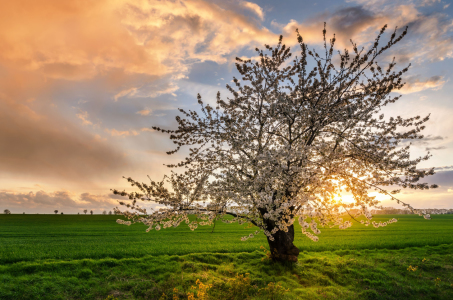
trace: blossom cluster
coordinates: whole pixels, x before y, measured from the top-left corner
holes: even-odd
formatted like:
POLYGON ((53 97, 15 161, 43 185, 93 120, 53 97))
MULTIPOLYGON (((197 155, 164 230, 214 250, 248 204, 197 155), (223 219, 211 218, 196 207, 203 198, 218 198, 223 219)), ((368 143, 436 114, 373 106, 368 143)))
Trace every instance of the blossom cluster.
POLYGON ((129 226, 131 225, 131 222, 130 221, 126 221, 119 219, 118 218, 116 222, 119 224, 121 224, 129 226))
POLYGON ((397 219, 393 218, 391 219, 386 222, 380 222, 378 223, 373 221, 372 223, 373 227, 377 228, 382 227, 384 227, 392 223, 398 222, 397 221, 397 219))

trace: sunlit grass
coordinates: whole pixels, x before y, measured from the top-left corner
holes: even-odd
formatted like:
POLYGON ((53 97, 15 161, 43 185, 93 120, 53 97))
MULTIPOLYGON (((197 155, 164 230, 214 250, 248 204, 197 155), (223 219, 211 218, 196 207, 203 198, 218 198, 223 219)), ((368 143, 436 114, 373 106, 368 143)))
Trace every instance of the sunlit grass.
POLYGON ((298 235, 295 243, 301 250, 298 263, 294 265, 275 264, 268 260, 261 246, 268 247, 264 235, 241 243, 240 238, 251 230, 238 225, 217 223, 213 234, 212 227, 202 227, 193 232, 184 227, 145 233, 144 225, 122 226, 115 223, 116 216, 26 215, 1 215, 0 220, 0 299, 105 299, 109 296, 113 299, 187 299, 190 292, 196 297, 202 286, 208 299, 436 299, 453 299, 453 234, 453 215, 435 215, 429 221, 414 215, 380 216, 375 221, 384 221, 393 217, 400 218, 398 223, 377 229, 356 224, 347 230, 323 228, 318 244, 298 235))
MULTIPOLYGON (((144 225, 136 224, 129 227, 116 224, 117 216, 89 215, 0 215, 0 264, 27 260, 46 259, 64 259, 141 257, 147 255, 179 255, 204 252, 225 253, 252 252, 267 244, 264 234, 243 242, 239 241, 241 237, 255 230, 244 225, 217 223, 213 232, 211 227, 200 227, 192 232, 185 226, 146 233, 144 225)), ((448 244, 453 243, 453 215, 434 215, 432 221, 413 215, 375 216, 376 221, 385 221, 393 217, 399 219, 398 223, 377 229, 356 224, 345 230, 321 228, 320 241, 315 243, 301 235, 299 227, 296 223, 296 237, 295 244, 303 251, 322 251, 342 249, 398 249, 417 246, 448 244)))

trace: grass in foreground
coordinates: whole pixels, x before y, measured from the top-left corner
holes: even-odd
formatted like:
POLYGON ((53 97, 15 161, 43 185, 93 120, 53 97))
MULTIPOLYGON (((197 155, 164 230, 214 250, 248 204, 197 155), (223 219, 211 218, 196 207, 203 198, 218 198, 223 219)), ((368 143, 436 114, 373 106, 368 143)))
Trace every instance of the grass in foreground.
POLYGON ((193 294, 193 299, 374 299, 453 299, 453 263, 452 244, 432 247, 409 248, 398 250, 345 250, 318 252, 302 252, 298 264, 284 266, 267 261, 263 252, 220 254, 222 253, 201 253, 178 256, 146 256, 139 258, 112 259, 52 260, 32 262, 24 262, 0 266, 0 299, 186 299, 193 294))
MULTIPOLYGON (((129 227, 114 223, 118 216, 88 215, 0 215, 0 264, 47 259, 89 259, 143 257, 149 255, 180 255, 203 252, 226 253, 252 252, 259 249, 261 245, 268 246, 264 234, 241 243, 240 238, 254 231, 254 228, 245 229, 245 225, 217 223, 212 234, 212 227, 200 227, 192 233, 185 225, 158 231, 145 232, 146 227, 140 223, 129 227)), ((321 228, 320 241, 316 243, 301 235, 299 224, 295 225, 296 234, 295 245, 303 251, 331 251, 341 249, 399 249, 429 245, 453 244, 453 215, 434 215, 431 221, 415 215, 387 215, 377 216, 372 220, 379 222, 394 217, 399 219, 398 223, 377 229, 356 224, 345 230, 321 228)))
POLYGON ((345 230, 323 228, 318 244, 299 235, 300 228, 296 225, 296 244, 302 251, 297 264, 284 266, 268 261, 260 246, 267 246, 264 235, 244 242, 238 239, 252 231, 244 226, 217 223, 213 234, 211 227, 203 227, 193 232, 183 227, 145 233, 145 227, 140 225, 122 226, 115 223, 116 216, 26 215, 0 215, 0 299, 140 299, 383 299, 453 299, 453 215, 433 216, 433 220, 428 221, 414 215, 378 216, 373 220, 384 221, 393 217, 400 218, 398 223, 377 229, 357 225, 345 230))

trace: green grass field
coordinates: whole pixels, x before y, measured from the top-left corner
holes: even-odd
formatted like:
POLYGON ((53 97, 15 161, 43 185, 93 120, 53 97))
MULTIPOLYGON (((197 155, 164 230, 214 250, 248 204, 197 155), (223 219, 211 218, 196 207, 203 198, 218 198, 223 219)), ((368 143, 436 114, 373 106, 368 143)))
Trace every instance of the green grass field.
POLYGON ((80 215, 0 215, 0 299, 138 299, 188 299, 188 293, 194 293, 195 298, 203 296, 203 288, 196 284, 197 278, 204 284, 212 284, 206 295, 213 299, 453 299, 453 215, 436 215, 429 221, 415 215, 375 216, 374 221, 384 221, 393 217, 400 219, 398 223, 377 229, 356 224, 346 230, 321 228, 320 242, 315 243, 299 234, 301 228, 296 228, 296 244, 301 250, 298 264, 281 266, 268 261, 260 246, 268 247, 264 235, 242 242, 238 239, 255 229, 246 229, 244 225, 217 223, 213 232, 211 227, 202 227, 192 232, 185 226, 146 233, 145 226, 137 224, 130 227, 114 223, 118 216, 80 215))

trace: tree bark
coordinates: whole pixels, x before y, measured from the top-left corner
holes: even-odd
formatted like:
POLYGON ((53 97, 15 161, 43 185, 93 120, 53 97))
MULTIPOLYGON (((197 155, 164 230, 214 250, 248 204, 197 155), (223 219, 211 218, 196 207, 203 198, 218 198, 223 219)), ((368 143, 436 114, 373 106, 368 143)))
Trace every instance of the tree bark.
POLYGON ((268 238, 267 238, 269 246, 270 246, 271 256, 274 261, 282 261, 298 262, 299 249, 293 244, 294 238, 294 225, 288 226, 288 232, 281 231, 277 231, 273 236, 275 241, 272 241, 268 238))

